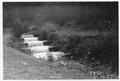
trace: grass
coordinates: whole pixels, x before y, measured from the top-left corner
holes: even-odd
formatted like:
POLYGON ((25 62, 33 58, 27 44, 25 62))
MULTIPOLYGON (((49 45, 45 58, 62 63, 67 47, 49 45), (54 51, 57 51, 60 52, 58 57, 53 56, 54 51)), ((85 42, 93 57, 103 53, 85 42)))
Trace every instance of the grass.
MULTIPOLYGON (((103 38, 101 38, 98 31, 95 27, 97 27, 100 21, 104 22, 104 17, 105 15, 107 19, 106 13, 94 13, 97 12, 102 12, 101 9, 91 7, 87 7, 69 6, 70 5, 65 6, 55 5, 51 5, 51 7, 48 5, 45 5, 41 6, 18 6, 4 7, 4 18, 4 23, 3 23, 5 28, 11 28, 12 30, 11 29, 12 36, 13 36, 9 42, 8 46, 12 47, 21 51, 28 54, 30 53, 29 50, 24 50, 24 45, 20 43, 19 39, 22 34, 27 32, 31 32, 37 36, 38 36, 40 40, 48 40, 52 46, 59 48, 59 50, 64 52, 66 53, 65 60, 67 60, 66 65, 62 64, 65 66, 68 66, 68 68, 74 69, 80 69, 77 67, 81 67, 76 64, 76 62, 77 62, 86 66, 90 65, 88 66, 90 67, 85 67, 89 70, 91 66, 92 71, 93 70, 90 74, 94 75, 97 78, 103 78, 102 76, 104 76, 104 78, 111 78, 111 72, 116 73, 114 77, 112 76, 114 79, 118 73, 118 34, 117 32, 118 28, 116 19, 114 19, 110 20, 114 23, 111 24, 113 30, 111 32, 107 31, 103 31, 103 38), (99 62, 98 61, 101 63, 100 66, 95 64, 99 62), (95 68, 100 68, 96 71, 95 72, 95 68), (103 18, 103 19, 98 19, 100 18, 98 17, 103 18), (73 23, 71 25, 71 22, 75 22, 73 23), (105 70, 107 71, 105 74, 105 70), (98 75, 97 73, 98 70, 98 75)), ((52 61, 52 58, 49 60, 52 61)))
POLYGON ((71 61, 65 61, 61 60, 63 61, 58 61, 58 62, 59 67, 63 66, 61 67, 66 67, 67 69, 76 70, 79 72, 83 72, 87 74, 92 76, 94 80, 95 79, 118 79, 119 78, 117 74, 118 73, 111 73, 111 67, 110 66, 100 65, 93 68, 88 68, 88 65, 90 64, 82 64, 78 62, 73 61, 69 60, 71 61))
MULTIPOLYGON (((65 52, 66 54, 66 56, 63 58, 67 61, 62 60, 61 62, 58 62, 59 67, 60 66, 67 67, 68 69, 72 69, 82 71, 87 73, 93 76, 97 79, 117 79, 118 77, 117 71, 118 72, 117 66, 118 68, 117 61, 119 60, 110 60, 113 59, 117 59, 117 43, 116 41, 118 40, 113 40, 113 38, 116 39, 116 37, 113 33, 113 32, 106 35, 102 41, 99 41, 99 39, 95 39, 94 36, 92 39, 87 37, 76 34, 67 35, 68 33, 62 33, 62 36, 60 32, 59 34, 58 31, 51 31, 52 27, 49 32, 48 28, 47 31, 48 32, 43 32, 47 30, 44 29, 43 31, 42 29, 43 33, 44 34, 39 35, 39 39, 42 40, 47 40, 52 41, 51 44, 52 45, 59 48, 60 50, 65 52), (42 38, 41 36, 45 37, 44 33, 45 35, 46 33, 46 38, 42 38), (109 47, 110 48, 115 48, 110 51, 109 47), (106 54, 104 53, 109 53, 109 56, 108 54, 104 55, 106 54), (109 59, 106 59, 107 56, 107 58, 109 57, 109 59), (114 51, 114 55, 113 57, 113 53, 114 51), (68 56, 67 54, 68 52, 69 54, 68 56), (112 63, 112 65, 109 64, 112 63), (116 56, 115 54, 116 51, 116 56), (107 67, 106 65, 107 62, 107 67), (102 52, 99 52, 100 51, 102 52)), ((26 50, 21 49, 21 47, 25 47, 19 42, 21 41, 17 38, 15 37, 10 39, 13 41, 9 42, 9 46, 10 46, 23 52, 27 54, 30 54, 29 49, 28 51, 26 50)), ((49 61, 52 62, 53 62, 53 59, 50 57, 49 61)), ((61 33, 62 31, 62 30, 60 31, 61 33)), ((63 31, 64 32, 65 30, 63 31)))

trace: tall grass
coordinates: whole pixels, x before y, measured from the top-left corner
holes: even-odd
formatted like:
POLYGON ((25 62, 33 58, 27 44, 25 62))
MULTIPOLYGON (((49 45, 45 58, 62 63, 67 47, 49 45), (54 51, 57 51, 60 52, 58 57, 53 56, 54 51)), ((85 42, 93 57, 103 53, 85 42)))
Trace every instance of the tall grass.
MULTIPOLYGON (((84 37, 81 33, 82 29, 86 30, 90 30, 90 29, 94 30, 97 25, 96 23, 106 19, 103 19, 109 15, 110 15, 107 11, 107 13, 102 9, 98 7, 77 6, 73 5, 72 6, 68 5, 51 5, 45 4, 47 5, 37 6, 5 6, 3 10, 4 18, 3 26, 7 28, 12 28, 12 34, 14 38, 13 39, 10 46, 14 47, 14 48, 18 49, 22 47, 18 42, 19 42, 18 38, 20 38, 21 34, 28 32, 32 32, 34 34, 39 37, 40 40, 48 40, 52 46, 59 48, 59 50, 64 52, 67 54, 63 57, 67 60, 75 62, 76 61, 82 64, 88 65, 88 67, 95 68, 99 66, 100 64, 99 71, 103 64, 105 66, 104 70, 109 67, 111 67, 110 71, 114 72, 118 72, 118 38, 117 34, 119 34, 113 31, 109 33, 105 36, 104 35, 101 41, 99 36, 92 36, 84 35, 84 37)), ((116 17, 113 27, 118 28, 116 22, 116 17)), ((117 17, 114 15, 113 15, 113 16, 117 17)))

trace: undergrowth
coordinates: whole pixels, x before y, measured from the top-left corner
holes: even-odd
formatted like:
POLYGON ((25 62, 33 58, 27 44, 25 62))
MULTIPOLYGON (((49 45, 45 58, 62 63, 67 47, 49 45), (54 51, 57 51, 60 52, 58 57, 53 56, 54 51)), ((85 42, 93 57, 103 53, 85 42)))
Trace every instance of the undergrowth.
MULTIPOLYGON (((91 35, 91 34, 83 36, 81 34, 81 29, 88 30, 94 30, 97 25, 102 26, 105 24, 100 25, 96 23, 103 22, 105 21, 104 17, 108 18, 109 19, 108 15, 103 14, 99 13, 96 13, 96 10, 100 12, 101 12, 101 10, 87 7, 85 8, 83 7, 77 8, 77 10, 75 6, 68 6, 64 7, 60 6, 56 6, 48 7, 50 6, 42 7, 29 7, 25 6, 21 7, 18 6, 14 7, 10 7, 6 5, 3 10, 4 21, 3 23, 4 27, 8 28, 12 28, 11 32, 13 36, 9 42, 8 46, 12 47, 21 51, 27 54, 30 54, 30 51, 24 49, 25 47, 21 42, 19 38, 23 33, 30 32, 32 33, 40 39, 38 40, 48 40, 52 46, 57 48, 61 51, 65 52, 66 54, 63 58, 65 59, 63 63, 61 65, 69 68, 70 69, 76 69, 81 70, 81 68, 86 71, 90 74, 94 76, 96 78, 118 78, 118 62, 119 58, 118 49, 118 34, 117 18, 115 19, 111 19, 112 23, 112 25, 111 25, 113 29, 116 28, 117 30, 115 31, 107 31, 107 35, 103 35, 101 38, 100 35, 91 35), (89 13, 86 14, 86 9, 89 13), (76 30, 78 31, 76 33, 75 29, 76 30), (54 13, 56 10, 56 14, 54 13), (78 14, 78 12, 80 13, 82 14, 78 14), (84 67, 82 66, 80 65, 84 65, 84 67), (56 7, 55 8, 55 9, 52 8, 56 7), (53 12, 50 11, 52 10, 53 12), (70 14, 72 15, 67 15, 70 14), (85 15, 87 16, 82 16, 85 15)), ((50 56, 50 61, 52 61, 52 59, 50 56)), ((94 31, 91 32, 94 33, 94 31)), ((105 34, 104 31, 103 34, 105 34)), ((117 16, 113 17, 114 18, 117 16)))

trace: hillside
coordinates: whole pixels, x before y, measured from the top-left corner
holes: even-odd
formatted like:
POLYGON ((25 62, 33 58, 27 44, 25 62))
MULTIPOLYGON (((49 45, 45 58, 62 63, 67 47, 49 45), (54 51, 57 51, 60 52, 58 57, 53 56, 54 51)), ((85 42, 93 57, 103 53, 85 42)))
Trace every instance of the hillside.
POLYGON ((119 2, 116 1, 112 2, 36 2, 38 3, 30 2, 25 3, 23 2, 3 2, 3 33, 4 39, 3 37, 4 52, 3 57, 4 55, 4 79, 50 79, 51 77, 55 78, 68 79, 82 79, 93 78, 92 76, 94 76, 94 78, 100 79, 114 79, 118 78, 119 74, 119 57, 118 28, 118 3, 119 2), (22 40, 20 38, 23 33, 29 33, 34 35, 34 37, 37 37, 39 41, 47 40, 50 46, 53 46, 58 52, 58 50, 65 53, 65 54, 61 59, 59 62, 43 62, 31 56, 30 55, 31 50, 27 50, 21 49, 27 46, 22 44, 22 40))
POLYGON ((25 79, 29 80, 34 79, 54 79, 52 78, 59 79, 83 79, 92 78, 91 76, 82 71, 82 68, 80 73, 80 71, 79 71, 67 69, 68 68, 61 66, 60 68, 56 63, 44 62, 43 62, 31 56, 24 54, 21 52, 12 48, 7 46, 7 42, 9 41, 10 34, 5 34, 4 37, 4 49, 3 53, 4 52, 3 56, 4 62, 3 64, 4 68, 4 76, 3 74, 4 79, 25 79))

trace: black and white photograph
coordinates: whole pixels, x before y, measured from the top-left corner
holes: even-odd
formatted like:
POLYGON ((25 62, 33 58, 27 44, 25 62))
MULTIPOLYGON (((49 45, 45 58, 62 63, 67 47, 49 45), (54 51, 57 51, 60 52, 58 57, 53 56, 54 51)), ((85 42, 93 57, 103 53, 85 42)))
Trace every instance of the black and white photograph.
POLYGON ((12 2, 8 2, 2 2, 2 7, 3 35, 3 80, 83 80, 112 79, 119 79, 119 40, 118 42, 119 36, 118 18, 119 13, 118 11, 119 1, 80 1, 62 1, 42 2, 16 2, 18 1, 12 2))

